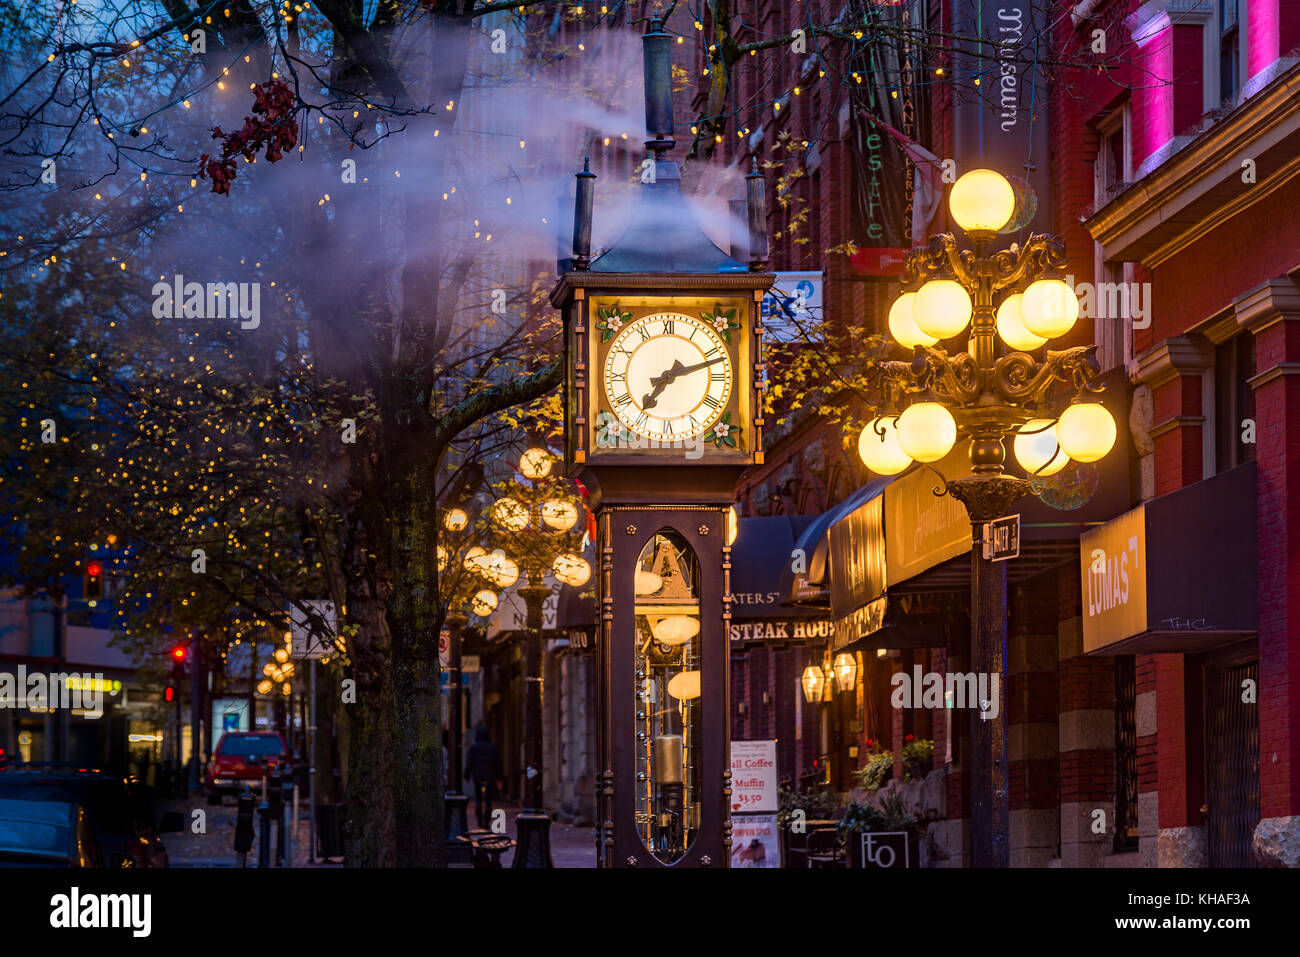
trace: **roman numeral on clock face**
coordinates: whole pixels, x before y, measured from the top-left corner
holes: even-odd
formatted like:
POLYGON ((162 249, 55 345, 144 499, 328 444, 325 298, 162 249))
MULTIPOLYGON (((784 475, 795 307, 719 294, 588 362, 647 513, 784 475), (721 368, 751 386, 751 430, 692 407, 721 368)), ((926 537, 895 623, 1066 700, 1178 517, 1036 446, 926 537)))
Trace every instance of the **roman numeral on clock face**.
POLYGON ((638 429, 644 429, 649 420, 648 414, 642 411, 633 424, 633 428, 638 429))
POLYGON ((711 359, 721 355, 721 350, 715 345, 704 353, 705 357, 711 359))
POLYGON ((716 410, 720 407, 720 401, 711 395, 706 395, 703 400, 703 404, 707 406, 712 410, 716 410))
POLYGON ((650 340, 651 336, 646 326, 644 324, 637 327, 636 330, 641 337, 641 342, 646 342, 650 340))
POLYGON ((624 393, 614 398, 615 405, 620 406, 630 404, 632 401, 631 397, 629 393, 624 393))
POLYGON ((663 327, 662 334, 668 335, 669 334, 673 334, 675 325, 673 319, 669 318, 663 321, 663 327))

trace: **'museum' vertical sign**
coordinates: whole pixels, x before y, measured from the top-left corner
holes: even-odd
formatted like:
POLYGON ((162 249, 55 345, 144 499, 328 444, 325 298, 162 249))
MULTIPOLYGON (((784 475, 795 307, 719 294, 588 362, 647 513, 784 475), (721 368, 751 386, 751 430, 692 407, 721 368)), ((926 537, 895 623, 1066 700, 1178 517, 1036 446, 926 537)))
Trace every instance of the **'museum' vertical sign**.
POLYGON ((1006 232, 1027 228, 1041 232, 1050 231, 1048 104, 1041 62, 1048 54, 1048 27, 1044 0, 956 0, 953 12, 957 48, 966 52, 953 58, 955 160, 958 174, 980 167, 994 169, 1011 179, 1023 204, 1006 232), (1023 195, 1025 182, 1033 190, 1030 196, 1023 195))

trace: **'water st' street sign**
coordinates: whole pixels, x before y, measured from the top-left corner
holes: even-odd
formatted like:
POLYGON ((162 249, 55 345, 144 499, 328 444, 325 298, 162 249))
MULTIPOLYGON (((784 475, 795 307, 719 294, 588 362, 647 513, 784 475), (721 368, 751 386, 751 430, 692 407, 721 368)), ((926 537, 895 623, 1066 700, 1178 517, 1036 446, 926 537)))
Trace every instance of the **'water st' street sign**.
POLYGON ((1020 544, 1020 514, 1015 514, 998 518, 983 525, 983 556, 986 560, 1001 561, 1018 557, 1020 544))

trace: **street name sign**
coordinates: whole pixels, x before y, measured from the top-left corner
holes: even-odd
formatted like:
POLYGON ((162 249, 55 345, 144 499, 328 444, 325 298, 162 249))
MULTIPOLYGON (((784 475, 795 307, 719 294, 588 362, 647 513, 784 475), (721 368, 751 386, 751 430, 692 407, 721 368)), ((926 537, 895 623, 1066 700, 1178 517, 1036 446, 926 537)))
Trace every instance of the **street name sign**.
POLYGON ((1020 549, 1020 515, 1016 514, 999 518, 983 524, 983 556, 986 560, 1002 561, 1018 557, 1020 549))

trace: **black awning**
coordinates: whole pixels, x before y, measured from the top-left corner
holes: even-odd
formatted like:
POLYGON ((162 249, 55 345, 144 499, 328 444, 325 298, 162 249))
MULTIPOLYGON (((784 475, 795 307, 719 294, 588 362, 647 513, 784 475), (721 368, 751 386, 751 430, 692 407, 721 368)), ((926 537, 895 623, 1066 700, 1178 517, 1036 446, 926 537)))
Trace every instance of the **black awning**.
POLYGON ((891 482, 893 477, 875 479, 856 490, 842 502, 812 519, 794 541, 791 558, 782 564, 779 588, 780 602, 788 606, 810 605, 823 610, 828 609, 830 604, 829 543, 829 528, 837 521, 877 495, 891 482))
POLYGON ((732 548, 731 591, 733 620, 749 620, 810 617, 825 614, 823 609, 785 606, 781 604, 783 571, 790 569, 797 538, 821 516, 782 516, 740 518, 737 537, 732 548))
POLYGON ((1079 552, 1083 613, 1083 649, 1090 654, 1200 653, 1254 635, 1258 629, 1257 473, 1254 461, 1146 502, 1080 538, 1079 552))
POLYGON ((784 516, 741 518, 737 537, 732 549, 731 590, 732 598, 730 636, 733 645, 757 642, 778 646, 824 642, 831 633, 828 609, 823 606, 807 605, 791 606, 782 604, 782 573, 790 568, 796 540, 819 516, 784 516))

